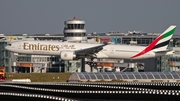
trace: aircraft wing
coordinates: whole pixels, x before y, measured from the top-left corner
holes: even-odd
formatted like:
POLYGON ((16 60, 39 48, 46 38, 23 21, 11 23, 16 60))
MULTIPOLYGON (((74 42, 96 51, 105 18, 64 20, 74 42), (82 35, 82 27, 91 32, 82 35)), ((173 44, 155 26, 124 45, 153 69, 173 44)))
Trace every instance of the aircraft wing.
POLYGON ((106 44, 102 44, 100 45, 88 48, 85 48, 80 50, 76 50, 75 53, 77 56, 84 56, 88 55, 91 56, 95 54, 96 53, 97 53, 102 50, 105 45, 108 45, 106 44))

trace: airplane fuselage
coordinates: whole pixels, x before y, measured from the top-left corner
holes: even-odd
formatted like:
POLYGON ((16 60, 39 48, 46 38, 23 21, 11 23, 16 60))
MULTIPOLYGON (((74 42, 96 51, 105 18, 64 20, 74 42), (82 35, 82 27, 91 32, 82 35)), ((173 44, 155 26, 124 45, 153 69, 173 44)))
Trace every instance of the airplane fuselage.
MULTIPOLYGON (((11 50, 16 53, 30 54, 39 55, 57 55, 59 56, 62 51, 74 51, 82 49, 86 49, 87 48, 96 46, 101 44, 78 43, 58 42, 54 41, 23 41, 21 42, 14 42, 11 46, 7 47, 9 46, 5 47, 9 50, 11 50)), ((152 58, 154 57, 158 54, 156 54, 152 51, 150 51, 142 55, 135 58, 133 58, 131 57, 137 54, 145 48, 144 46, 140 46, 124 45, 114 45, 110 44, 105 46, 104 46, 102 50, 97 53, 96 54, 97 58, 104 58, 121 59, 135 59, 152 58)))
POLYGON ((85 48, 93 47, 98 45, 100 44, 95 44, 79 43, 71 43, 65 42, 49 41, 23 41, 21 42, 15 42, 10 46, 6 46, 6 50, 7 49, 11 51, 12 50, 14 52, 26 54, 43 55, 60 55, 60 52, 63 51, 74 51, 79 50, 85 48))
POLYGON ((155 53, 151 51, 140 56, 135 58, 133 58, 131 57, 137 54, 145 48, 146 47, 141 46, 125 45, 114 45, 110 44, 112 45, 108 45, 103 48, 103 50, 101 50, 101 51, 97 53, 97 58, 110 58, 114 59, 112 58, 117 59, 139 59, 148 58, 152 58, 156 56, 156 54, 155 53))

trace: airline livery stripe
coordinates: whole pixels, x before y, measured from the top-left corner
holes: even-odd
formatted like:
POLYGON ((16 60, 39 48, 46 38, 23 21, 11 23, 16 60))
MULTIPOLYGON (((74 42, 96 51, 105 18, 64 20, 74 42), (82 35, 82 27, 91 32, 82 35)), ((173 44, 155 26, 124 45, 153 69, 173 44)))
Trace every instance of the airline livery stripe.
POLYGON ((175 30, 175 28, 173 29, 162 36, 162 40, 163 39, 173 34, 175 30))
POLYGON ((157 48, 162 47, 168 45, 170 40, 167 40, 167 41, 157 44, 152 50, 157 48))
POLYGON ((154 40, 149 46, 139 53, 131 57, 132 58, 134 58, 142 55, 150 51, 157 43, 162 37, 163 36, 160 36, 154 40))

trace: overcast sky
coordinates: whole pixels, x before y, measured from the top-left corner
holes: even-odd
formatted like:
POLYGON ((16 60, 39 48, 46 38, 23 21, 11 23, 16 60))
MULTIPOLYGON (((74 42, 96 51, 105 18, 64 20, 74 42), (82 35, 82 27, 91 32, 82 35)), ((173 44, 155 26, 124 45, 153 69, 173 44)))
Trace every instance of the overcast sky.
POLYGON ((47 33, 52 34, 63 34, 64 20, 72 19, 75 15, 77 19, 85 20, 86 24, 85 26, 87 33, 96 32, 100 32, 98 33, 105 32, 114 31, 125 32, 134 30, 146 32, 162 32, 171 25, 178 25, 175 34, 180 34, 180 0, 0 0, 0 33, 4 33, 5 35, 14 34, 20 34, 24 33, 31 34, 43 34, 47 33))

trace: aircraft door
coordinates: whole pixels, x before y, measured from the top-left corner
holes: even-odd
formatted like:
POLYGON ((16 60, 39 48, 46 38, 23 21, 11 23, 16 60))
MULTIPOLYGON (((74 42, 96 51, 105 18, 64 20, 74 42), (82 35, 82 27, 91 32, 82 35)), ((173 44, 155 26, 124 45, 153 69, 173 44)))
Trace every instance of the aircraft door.
POLYGON ((20 43, 18 43, 17 47, 18 45, 18 49, 22 49, 23 45, 20 43))
POLYGON ((110 53, 113 54, 114 52, 114 48, 112 46, 110 49, 110 53))

